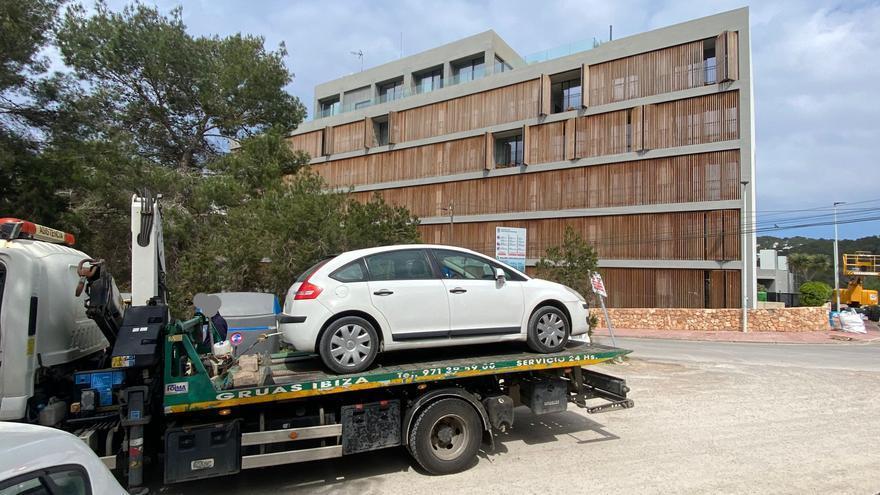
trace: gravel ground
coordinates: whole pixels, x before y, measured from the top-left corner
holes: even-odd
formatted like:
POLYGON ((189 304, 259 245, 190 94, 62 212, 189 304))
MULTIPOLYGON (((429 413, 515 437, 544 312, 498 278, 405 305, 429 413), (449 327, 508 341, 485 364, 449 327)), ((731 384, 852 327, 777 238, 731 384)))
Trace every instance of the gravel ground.
POLYGON ((513 432, 497 436, 495 451, 482 452, 476 466, 460 474, 434 478, 415 468, 403 447, 338 459, 245 472, 237 476, 174 486, 160 490, 168 494, 241 493, 293 494, 298 493, 418 494, 621 493, 829 493, 880 494, 880 372, 781 365, 681 361, 676 363, 632 359, 625 366, 602 365, 599 370, 627 378, 637 407, 589 416, 579 410, 537 417, 520 407, 513 432))

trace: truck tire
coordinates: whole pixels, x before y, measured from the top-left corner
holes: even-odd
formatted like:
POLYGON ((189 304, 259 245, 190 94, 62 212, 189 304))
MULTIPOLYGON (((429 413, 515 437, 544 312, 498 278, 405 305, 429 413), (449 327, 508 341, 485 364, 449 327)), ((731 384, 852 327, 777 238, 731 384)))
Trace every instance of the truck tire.
POLYGON ((558 352, 565 348, 570 335, 570 325, 564 312, 553 306, 544 306, 537 309, 532 315, 528 322, 527 344, 533 351, 541 353, 551 353, 558 352))
POLYGON ((419 465, 431 474, 440 475, 456 473, 467 469, 474 461, 482 440, 481 421, 473 406, 461 399, 453 398, 445 398, 432 403, 419 412, 412 426, 407 447, 419 465))
POLYGON ((347 316, 339 319, 331 323, 323 333, 319 342, 318 352, 325 365, 331 370, 339 374, 354 373, 364 371, 372 365, 378 352, 379 342, 377 331, 370 322, 363 318, 355 316, 347 316))

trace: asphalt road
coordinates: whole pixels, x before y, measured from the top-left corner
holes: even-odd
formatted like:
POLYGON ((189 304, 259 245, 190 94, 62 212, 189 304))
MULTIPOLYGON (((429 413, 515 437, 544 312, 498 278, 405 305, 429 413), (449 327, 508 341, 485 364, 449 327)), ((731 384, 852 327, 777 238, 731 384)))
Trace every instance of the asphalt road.
POLYGON ((591 416, 577 410, 538 417, 518 408, 516 423, 512 432, 497 436, 495 450, 481 452, 477 465, 464 473, 441 477, 428 476, 415 467, 403 447, 345 458, 245 472, 237 476, 178 485, 161 490, 167 494, 244 493, 298 494, 303 493, 411 494, 627 493, 833 493, 880 494, 880 345, 799 345, 724 343, 620 339, 619 345, 636 350, 624 365, 600 365, 599 370, 627 378, 637 407, 591 416))

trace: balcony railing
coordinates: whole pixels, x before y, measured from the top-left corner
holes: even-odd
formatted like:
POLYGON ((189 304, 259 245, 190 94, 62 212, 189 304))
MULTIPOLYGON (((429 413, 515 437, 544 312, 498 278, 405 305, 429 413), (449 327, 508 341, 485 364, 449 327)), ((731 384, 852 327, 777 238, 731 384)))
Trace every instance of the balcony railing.
POLYGON ((434 91, 454 85, 463 84, 486 77, 491 76, 492 72, 483 68, 469 73, 465 76, 461 75, 454 76, 448 80, 441 80, 440 86, 427 86, 417 85, 413 88, 406 88, 385 94, 373 99, 360 101, 353 104, 316 111, 313 120, 315 120, 335 115, 347 113, 352 111, 409 97, 434 91))
POLYGON ((531 54, 524 57, 524 61, 528 64, 533 64, 543 62, 554 59, 563 57, 595 48, 603 43, 594 37, 592 40, 585 40, 577 41, 531 54))

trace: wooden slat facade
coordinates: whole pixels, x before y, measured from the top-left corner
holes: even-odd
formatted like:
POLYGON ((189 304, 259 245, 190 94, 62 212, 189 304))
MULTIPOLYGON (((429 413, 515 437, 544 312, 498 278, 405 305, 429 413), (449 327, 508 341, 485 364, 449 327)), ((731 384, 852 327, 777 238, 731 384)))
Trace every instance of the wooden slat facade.
POLYGON ((418 178, 456 174, 483 170, 486 161, 485 136, 481 135, 475 137, 404 149, 343 159, 312 165, 313 170, 324 178, 330 187, 346 187, 352 185, 368 184, 418 178))
POLYGON ((605 259, 664 260, 703 260, 730 261, 739 259, 740 251, 738 242, 722 242, 718 246, 717 239, 730 237, 739 241, 739 210, 731 210, 720 216, 720 222, 711 222, 707 219, 719 215, 720 211, 707 211, 664 213, 508 221, 457 223, 453 225, 451 239, 449 224, 419 225, 423 241, 430 243, 458 245, 493 256, 495 246, 495 227, 525 227, 528 233, 527 258, 539 258, 544 255, 547 249, 560 244, 566 227, 570 226, 595 248, 599 257, 605 259))
MULTIPOLYGON (((416 217, 440 216, 439 209, 454 203, 456 215, 467 215, 606 207, 739 199, 741 194, 739 159, 739 151, 726 151, 567 169, 388 189, 379 192, 388 203, 407 207, 416 217)), ((374 192, 362 192, 354 194, 359 201, 368 201, 374 192)))
POLYGON ((333 131, 333 153, 341 153, 365 149, 365 120, 360 120, 347 124, 334 126, 333 131))
POLYGON ((538 113, 540 84, 539 78, 495 89, 397 112, 400 129, 400 142, 416 140, 491 126, 536 117, 538 113))
POLYGON ((706 70, 703 58, 704 41, 700 40, 689 43, 589 66, 589 83, 588 94, 590 106, 599 105, 641 97, 649 96, 703 86, 706 82, 706 70))
POLYGON ((290 137, 287 141, 291 149, 295 151, 303 151, 309 154, 310 158, 320 157, 323 153, 323 129, 301 134, 290 137))
POLYGON ((729 91, 700 97, 679 100, 658 104, 645 106, 644 129, 645 148, 656 149, 739 139, 739 91, 729 91))
POLYGON ((576 124, 576 133, 575 154, 576 158, 594 157, 598 156, 625 153, 631 150, 631 144, 628 139, 628 118, 629 110, 618 111, 592 115, 578 118, 576 124))
POLYGON ((528 150, 526 163, 530 165, 542 163, 565 161, 565 121, 560 121, 551 123, 532 126, 527 126, 528 130, 528 145, 525 150, 528 150))

